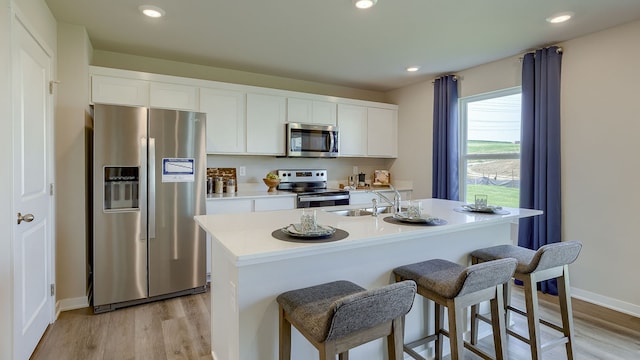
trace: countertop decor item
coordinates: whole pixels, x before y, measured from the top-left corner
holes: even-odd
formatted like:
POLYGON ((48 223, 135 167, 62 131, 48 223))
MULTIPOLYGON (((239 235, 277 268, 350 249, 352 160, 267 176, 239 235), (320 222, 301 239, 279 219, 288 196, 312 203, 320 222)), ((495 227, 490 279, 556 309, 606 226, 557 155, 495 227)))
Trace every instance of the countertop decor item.
MULTIPOLYGON (((207 168, 207 176, 215 178, 220 177, 222 178, 223 184, 226 184, 229 179, 233 179, 235 184, 235 192, 239 191, 238 190, 238 183, 236 173, 236 168, 207 168)), ((222 192, 226 192, 226 187, 222 186, 222 192)))
POLYGON ((269 187, 268 192, 273 192, 277 191, 276 188, 279 184, 280 183, 280 179, 273 179, 263 178, 263 182, 269 187))
POLYGON ((388 170, 375 170, 374 172, 374 176, 372 185, 375 187, 388 187, 390 184, 390 174, 388 170))

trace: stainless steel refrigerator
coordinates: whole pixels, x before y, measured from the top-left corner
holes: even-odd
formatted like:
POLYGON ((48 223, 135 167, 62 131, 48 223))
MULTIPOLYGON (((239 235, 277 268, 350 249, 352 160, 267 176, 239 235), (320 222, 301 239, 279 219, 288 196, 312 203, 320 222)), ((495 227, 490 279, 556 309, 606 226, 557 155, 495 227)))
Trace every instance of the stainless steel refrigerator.
POLYGON ((205 234, 192 217, 205 213, 206 182, 205 117, 203 113, 96 104, 94 108, 93 153, 93 231, 91 271, 92 303, 96 313, 144 302, 206 290, 206 273, 205 234))

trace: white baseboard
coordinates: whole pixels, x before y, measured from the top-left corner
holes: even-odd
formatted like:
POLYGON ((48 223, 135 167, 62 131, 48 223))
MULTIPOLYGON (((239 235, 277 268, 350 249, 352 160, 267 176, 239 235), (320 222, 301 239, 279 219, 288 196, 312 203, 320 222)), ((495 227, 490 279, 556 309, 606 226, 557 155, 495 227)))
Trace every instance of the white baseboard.
POLYGON ((571 296, 578 299, 604 307, 616 311, 640 318, 640 306, 598 294, 573 287, 571 289, 571 296))
POLYGON ((60 312, 72 310, 89 307, 88 297, 84 296, 82 297, 62 299, 56 302, 56 319, 60 312))

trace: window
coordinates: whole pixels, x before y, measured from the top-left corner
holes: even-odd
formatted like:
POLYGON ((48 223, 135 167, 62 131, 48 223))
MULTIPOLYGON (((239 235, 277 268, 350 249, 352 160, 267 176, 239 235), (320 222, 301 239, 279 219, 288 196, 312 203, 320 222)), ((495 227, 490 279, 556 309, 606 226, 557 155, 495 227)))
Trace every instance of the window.
POLYGON ((460 153, 461 199, 473 204, 476 194, 483 194, 488 196, 488 203, 492 205, 514 207, 519 207, 520 167, 521 96, 521 89, 518 87, 485 94, 472 96, 460 99, 461 137, 461 146, 460 153))

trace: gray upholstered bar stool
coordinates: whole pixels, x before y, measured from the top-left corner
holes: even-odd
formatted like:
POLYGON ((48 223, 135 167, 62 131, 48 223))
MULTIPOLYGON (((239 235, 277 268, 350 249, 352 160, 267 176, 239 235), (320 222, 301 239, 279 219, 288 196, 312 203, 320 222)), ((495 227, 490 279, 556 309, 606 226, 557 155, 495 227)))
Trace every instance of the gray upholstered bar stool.
MULTIPOLYGON (((583 245, 577 240, 544 245, 536 251, 513 245, 502 245, 476 250, 471 253, 472 263, 479 263, 504 258, 514 258, 519 261, 513 278, 523 281, 526 311, 511 306, 510 299, 511 284, 507 281, 504 292, 506 315, 510 310, 527 317, 529 339, 507 328, 507 333, 530 345, 532 360, 540 359, 542 351, 560 344, 565 344, 568 359, 573 359, 573 323, 568 272, 568 265, 576 260, 583 245), (559 303, 562 321, 562 327, 539 318, 538 309, 537 282, 547 280, 557 278, 559 303), (545 344, 541 343, 540 323, 541 323, 563 333, 563 337, 545 344)), ((472 320, 472 344, 477 341, 478 320, 488 321, 488 319, 477 312, 477 308, 473 307, 471 312, 472 320)), ((508 315, 505 321, 509 321, 508 315)))
POLYGON ((412 281, 391 284, 377 289, 367 290, 349 281, 336 281, 315 286, 285 292, 277 297, 279 308, 279 360, 287 360, 291 359, 291 327, 292 323, 319 351, 319 360, 334 360, 337 354, 341 360, 348 360, 348 350, 378 338, 387 337, 389 360, 402 360, 403 328, 403 317, 412 307, 416 291, 416 284, 412 281))
POLYGON ((485 359, 491 359, 490 355, 463 340, 463 330, 466 319, 464 315, 464 310, 471 305, 489 300, 491 304, 491 311, 494 319, 493 326, 493 334, 495 351, 497 360, 506 358, 506 351, 503 346, 503 341, 505 337, 504 310, 502 290, 502 285, 512 277, 516 266, 516 259, 504 259, 465 267, 456 263, 440 259, 435 259, 399 267, 393 270, 397 281, 414 280, 418 286, 418 293, 427 299, 434 301, 435 305, 435 333, 404 345, 404 351, 416 359, 424 359, 413 348, 435 340, 435 359, 442 359, 443 343, 443 335, 449 336, 452 360, 462 359, 464 347, 485 359), (444 307, 448 308, 448 317, 449 331, 445 330, 443 325, 444 307))

